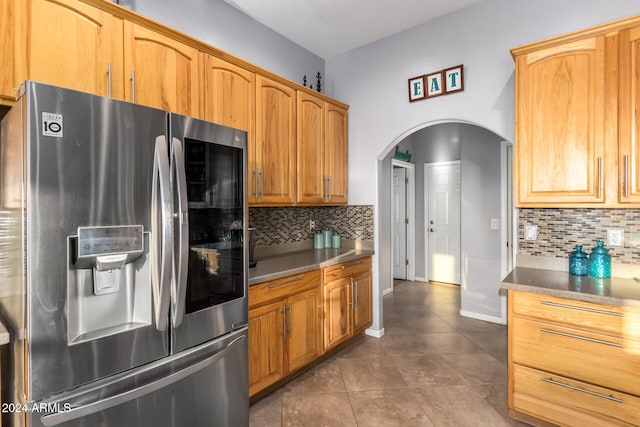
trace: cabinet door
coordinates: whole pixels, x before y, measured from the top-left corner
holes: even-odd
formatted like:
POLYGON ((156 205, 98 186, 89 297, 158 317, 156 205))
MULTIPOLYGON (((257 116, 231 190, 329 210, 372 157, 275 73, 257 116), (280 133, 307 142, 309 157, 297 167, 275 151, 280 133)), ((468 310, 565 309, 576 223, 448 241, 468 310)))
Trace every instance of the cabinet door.
POLYGON ((327 204, 347 204, 348 164, 348 131, 347 124, 348 120, 347 109, 330 103, 325 103, 325 173, 329 178, 328 182, 329 188, 328 192, 330 197, 327 204))
POLYGON ((638 151, 640 147, 640 88, 640 28, 634 28, 620 32, 619 40, 620 49, 619 86, 619 166, 620 180, 619 191, 619 200, 623 203, 640 203, 640 155, 638 151))
POLYGON ((249 394, 252 395, 281 379, 285 375, 283 342, 284 324, 284 304, 280 301, 265 306, 249 310, 248 342, 249 360, 249 394))
POLYGON ((321 204, 328 200, 328 177, 324 170, 324 155, 325 151, 324 130, 324 102, 306 93, 299 91, 297 95, 297 112, 298 116, 297 125, 297 168, 298 172, 297 187, 297 202, 303 204, 321 204))
POLYGON ((372 294, 372 277, 371 270, 353 275, 354 296, 353 311, 353 334, 356 334, 362 331, 371 325, 372 321, 372 302, 371 298, 372 294))
POLYGON ((199 117, 199 88, 198 65, 198 50, 158 33, 133 23, 125 22, 125 71, 127 84, 125 86, 126 100, 140 104, 146 105, 193 117, 199 117))
POLYGON ((246 131, 251 133, 253 125, 255 88, 254 83, 255 76, 252 72, 213 56, 202 54, 203 59, 204 75, 203 107, 204 119, 227 126, 246 131))
POLYGON ((324 285, 324 347, 325 351, 346 340, 352 336, 352 309, 351 304, 352 282, 350 277, 329 282, 324 285))
POLYGON ((31 0, 16 2, 17 14, 26 26, 24 34, 18 33, 20 39, 18 46, 25 42, 24 49, 16 50, 16 80, 13 85, 17 85, 27 78, 33 80, 100 95, 109 95, 110 87, 112 96, 121 99, 123 95, 122 66, 122 20, 78 0, 31 0))
POLYGON ((254 205, 258 204, 271 205, 292 205, 295 201, 295 168, 296 150, 295 143, 296 95, 294 90, 286 86, 256 74, 256 131, 254 161, 250 158, 248 162, 257 164, 255 169, 248 178, 256 182, 256 190, 254 194, 250 195, 249 202, 254 205))
POLYGON ((287 372, 292 372, 314 360, 323 354, 322 331, 322 302, 320 288, 304 292, 288 298, 286 303, 288 311, 286 321, 287 321, 288 335, 286 347, 288 355, 288 367, 287 372))
POLYGON ((0 104, 7 105, 12 105, 16 97, 18 83, 15 78, 14 73, 16 57, 15 54, 16 30, 15 25, 15 13, 14 0, 2 1, 0 4, 0 28, 4 28, 3 35, 0 39, 0 104))
MULTIPOLYGON (((519 206, 548 206, 561 204, 600 203, 604 201, 604 148, 606 141, 605 123, 606 101, 606 36, 601 35, 521 55, 516 58, 516 160, 514 164, 517 189, 517 202, 519 206)), ((617 141, 608 141, 615 146, 617 141)))

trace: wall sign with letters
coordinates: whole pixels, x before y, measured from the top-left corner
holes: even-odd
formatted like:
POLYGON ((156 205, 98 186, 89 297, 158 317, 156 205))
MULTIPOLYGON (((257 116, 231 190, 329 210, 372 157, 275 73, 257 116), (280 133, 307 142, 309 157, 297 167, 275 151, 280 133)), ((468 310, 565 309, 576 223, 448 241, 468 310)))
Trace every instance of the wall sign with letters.
POLYGON ((463 64, 435 72, 415 77, 408 79, 409 101, 412 102, 441 95, 448 94, 464 90, 463 69, 463 64))

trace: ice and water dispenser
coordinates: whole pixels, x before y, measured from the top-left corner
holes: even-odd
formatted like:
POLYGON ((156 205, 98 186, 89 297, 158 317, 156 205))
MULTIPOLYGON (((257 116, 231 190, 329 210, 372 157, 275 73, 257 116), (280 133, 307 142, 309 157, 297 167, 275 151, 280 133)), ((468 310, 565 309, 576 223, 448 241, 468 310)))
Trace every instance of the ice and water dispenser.
POLYGON ((148 233, 144 232, 142 225, 121 226, 79 227, 76 236, 69 236, 68 291, 68 338, 69 344, 91 340, 140 326, 148 326, 152 321, 150 273, 148 250, 148 233))

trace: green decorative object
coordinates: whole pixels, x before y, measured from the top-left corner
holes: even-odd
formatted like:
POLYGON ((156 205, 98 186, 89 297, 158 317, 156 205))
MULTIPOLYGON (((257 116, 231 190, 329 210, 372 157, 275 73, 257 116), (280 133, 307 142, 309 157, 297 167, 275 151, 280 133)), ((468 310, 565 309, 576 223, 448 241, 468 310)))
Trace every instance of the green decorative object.
POLYGON ((399 147, 397 145, 395 150, 394 157, 395 158, 403 161, 410 162, 411 160, 411 154, 408 150, 404 153, 399 151, 399 147))

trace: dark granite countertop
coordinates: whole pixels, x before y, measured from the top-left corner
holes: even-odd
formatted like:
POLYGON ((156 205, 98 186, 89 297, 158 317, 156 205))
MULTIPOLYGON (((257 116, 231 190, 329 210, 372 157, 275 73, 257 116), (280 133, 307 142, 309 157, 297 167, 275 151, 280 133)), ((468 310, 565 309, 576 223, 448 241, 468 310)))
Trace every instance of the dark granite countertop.
POLYGON ((373 255, 375 251, 367 249, 339 248, 337 249, 311 249, 292 252, 269 256, 258 259, 256 267, 249 269, 249 286, 267 281, 318 269, 364 257, 373 255))
POLYGON ((606 279, 601 279, 588 276, 576 276, 564 271, 549 270, 536 268, 516 267, 501 283, 501 290, 514 290, 567 298, 597 303, 634 307, 640 307, 640 282, 634 279, 613 277, 606 279))

